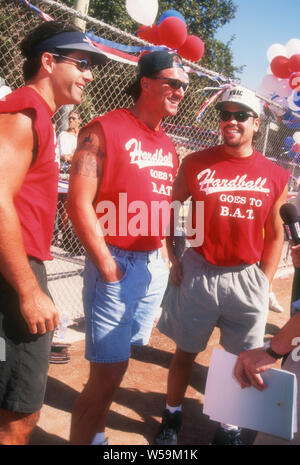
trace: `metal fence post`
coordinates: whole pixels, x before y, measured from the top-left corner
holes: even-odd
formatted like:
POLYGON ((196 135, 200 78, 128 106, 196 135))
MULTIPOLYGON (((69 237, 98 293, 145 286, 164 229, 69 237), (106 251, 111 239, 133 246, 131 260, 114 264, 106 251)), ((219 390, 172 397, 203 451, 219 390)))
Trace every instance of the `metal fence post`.
POLYGON ((266 152, 268 140, 270 127, 270 120, 271 119, 267 118, 266 130, 264 140, 264 144, 262 152, 264 156, 265 154, 266 156, 266 152))
MULTIPOLYGON (((78 11, 84 15, 87 15, 89 7, 89 4, 90 0, 74 0, 74 3, 73 8, 78 11)), ((74 24, 81 28, 84 32, 86 27, 86 22, 83 20, 77 17, 75 17, 74 20, 74 24)))

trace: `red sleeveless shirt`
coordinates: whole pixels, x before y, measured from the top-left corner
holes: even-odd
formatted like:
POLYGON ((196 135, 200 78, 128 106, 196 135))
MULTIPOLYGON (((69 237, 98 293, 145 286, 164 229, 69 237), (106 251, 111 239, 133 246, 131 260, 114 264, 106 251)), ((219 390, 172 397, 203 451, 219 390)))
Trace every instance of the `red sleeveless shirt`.
POLYGON ((50 248, 55 220, 57 204, 57 189, 59 173, 59 166, 55 151, 55 135, 51 119, 52 115, 51 109, 40 95, 32 88, 25 86, 7 95, 4 100, 0 100, 0 113, 16 113, 31 109, 34 113, 33 125, 37 138, 37 144, 38 148, 37 156, 34 162, 30 167, 26 175, 22 185, 14 200, 21 226, 25 249, 27 254, 42 260, 47 260, 52 259, 50 252, 50 248))
POLYGON ((273 163, 260 153, 254 150, 251 156, 243 158, 231 157, 226 154, 221 145, 187 156, 183 161, 183 167, 187 184, 192 195, 193 207, 195 209, 195 201, 204 201, 204 225, 197 225, 204 228, 204 240, 202 245, 194 248, 210 263, 221 266, 234 266, 242 264, 252 264, 260 260, 264 245, 263 229, 268 215, 274 204, 284 190, 290 176, 289 172, 273 163))
POLYGON ((96 118, 89 125, 100 124, 105 139, 106 149, 104 172, 97 198, 94 205, 98 218, 103 220, 103 215, 110 209, 109 218, 106 225, 105 240, 112 245, 129 250, 145 251, 154 250, 161 247, 161 239, 164 235, 164 223, 165 219, 169 220, 169 212, 168 208, 171 202, 172 188, 172 183, 178 168, 178 160, 174 145, 161 127, 157 132, 151 129, 126 109, 118 109, 96 118), (165 208, 164 220, 158 206, 159 204, 165 208))

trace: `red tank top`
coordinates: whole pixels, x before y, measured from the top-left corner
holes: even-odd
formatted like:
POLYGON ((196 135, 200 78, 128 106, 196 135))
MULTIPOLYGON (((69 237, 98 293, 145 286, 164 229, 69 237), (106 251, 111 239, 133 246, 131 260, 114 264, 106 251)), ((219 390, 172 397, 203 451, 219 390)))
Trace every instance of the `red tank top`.
POLYGON ((174 145, 161 127, 157 132, 151 129, 126 109, 118 109, 96 118, 88 125, 100 124, 105 138, 106 150, 104 173, 96 200, 94 204, 97 216, 103 220, 109 209, 109 219, 105 225, 105 240, 112 245, 125 249, 141 251, 154 250, 161 247, 161 239, 164 235, 165 229, 162 217, 169 219, 169 206, 171 202, 171 195, 172 183, 178 168, 178 161, 174 145), (158 210, 160 204, 163 210, 158 210), (104 210, 107 205, 108 210, 104 210))
POLYGON ((183 160, 183 167, 187 183, 192 196, 193 208, 195 208, 195 200, 204 201, 204 241, 202 246, 194 247, 196 251, 204 256, 208 262, 221 266, 234 266, 242 264, 252 264, 260 260, 264 246, 263 229, 268 215, 275 201, 280 197, 289 179, 290 173, 272 162, 256 150, 251 156, 244 158, 231 157, 226 154, 221 145, 204 151, 195 153, 188 156, 183 160))
POLYGON ((28 109, 33 110, 35 116, 33 122, 38 144, 38 151, 36 159, 29 169, 22 185, 14 200, 21 226, 25 249, 27 254, 42 260, 47 260, 52 259, 50 252, 50 248, 54 226, 57 204, 57 190, 59 171, 59 165, 56 159, 55 150, 55 135, 51 119, 52 115, 51 109, 40 95, 32 88, 25 86, 7 95, 4 100, 0 100, 0 113, 8 113, 21 112, 28 109))

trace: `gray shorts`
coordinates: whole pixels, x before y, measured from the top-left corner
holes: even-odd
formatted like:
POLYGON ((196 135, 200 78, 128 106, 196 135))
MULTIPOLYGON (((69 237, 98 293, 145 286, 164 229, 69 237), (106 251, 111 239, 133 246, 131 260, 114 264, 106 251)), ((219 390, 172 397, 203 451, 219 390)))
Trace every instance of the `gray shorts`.
POLYGON ((160 331, 175 341, 178 347, 185 352, 197 353, 204 350, 215 327, 219 326, 221 334, 220 343, 226 351, 237 354, 241 351, 261 346, 263 342, 268 311, 269 280, 257 264, 232 267, 221 267, 210 264, 199 254, 190 247, 184 254, 182 260, 183 278, 180 286, 175 286, 169 283, 162 305, 163 309, 161 317, 157 326, 160 331))

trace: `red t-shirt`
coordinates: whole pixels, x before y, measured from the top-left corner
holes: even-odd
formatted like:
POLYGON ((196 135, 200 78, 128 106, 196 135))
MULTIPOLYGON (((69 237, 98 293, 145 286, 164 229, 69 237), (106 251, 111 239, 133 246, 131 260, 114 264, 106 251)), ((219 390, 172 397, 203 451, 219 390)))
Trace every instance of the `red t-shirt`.
POLYGON ((4 100, 0 100, 0 113, 16 113, 25 110, 33 110, 34 116, 33 124, 37 140, 38 151, 37 156, 34 162, 30 167, 26 175, 22 185, 14 200, 21 226, 25 249, 27 254, 42 260, 47 260, 52 259, 50 252, 50 248, 55 220, 57 204, 57 189, 59 173, 59 167, 58 160, 55 153, 55 135, 51 119, 52 115, 52 111, 42 97, 32 88, 25 86, 7 95, 4 100))
POLYGON ((208 262, 221 266, 234 266, 246 263, 252 264, 260 260, 264 245, 263 230, 267 217, 275 202, 281 195, 289 179, 290 173, 272 162, 260 153, 254 150, 251 156, 245 158, 231 157, 226 154, 222 145, 186 156, 182 163, 186 179, 193 201, 193 206, 195 210, 195 201, 204 201, 204 242, 200 247, 194 247, 196 251, 203 255, 208 262))
POLYGON ((171 202, 172 184, 178 168, 178 160, 174 145, 170 139, 161 128, 157 131, 151 129, 126 109, 118 109, 96 118, 88 125, 100 124, 105 138, 106 150, 104 173, 96 200, 94 204, 97 217, 102 220, 105 234, 105 240, 110 244, 126 250, 149 251, 161 247, 161 240, 165 232, 165 220, 169 223, 169 206, 171 202), (163 210, 159 209, 159 203, 163 210))

